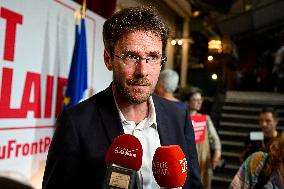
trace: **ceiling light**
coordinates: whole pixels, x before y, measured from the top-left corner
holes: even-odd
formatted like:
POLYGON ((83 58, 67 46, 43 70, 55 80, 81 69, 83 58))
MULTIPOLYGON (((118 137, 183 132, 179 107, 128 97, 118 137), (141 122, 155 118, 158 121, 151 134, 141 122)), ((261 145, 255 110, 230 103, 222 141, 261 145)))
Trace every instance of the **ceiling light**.
POLYGON ((172 45, 176 45, 177 41, 176 43, 176 40, 172 40, 171 43, 172 45))
POLYGON ((208 57, 208 61, 213 61, 213 56, 209 55, 208 57))
POLYGON ((215 74, 212 74, 211 78, 214 80, 217 80, 218 77, 217 74, 213 73, 215 74))

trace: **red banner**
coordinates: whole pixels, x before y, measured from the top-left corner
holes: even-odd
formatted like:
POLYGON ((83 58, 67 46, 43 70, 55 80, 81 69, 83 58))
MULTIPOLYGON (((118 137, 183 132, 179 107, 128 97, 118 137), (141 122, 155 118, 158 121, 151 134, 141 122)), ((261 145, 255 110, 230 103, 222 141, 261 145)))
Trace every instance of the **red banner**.
MULTIPOLYGON (((58 114, 60 113, 65 92, 75 39, 75 28, 74 11, 79 10, 81 6, 70 0, 46 0, 42 1, 34 0, 23 0, 4 1, 0 0, 0 119, 0 168, 1 176, 6 176, 14 178, 13 175, 22 175, 26 177, 20 180, 27 180, 36 189, 40 189, 41 185, 47 152, 54 132, 54 125, 58 114)), ((103 24, 105 19, 88 10, 86 14, 85 24, 86 36, 89 42, 87 46, 88 74, 88 90, 96 93, 106 88, 112 80, 112 73, 107 70, 103 62, 104 47, 102 37, 103 24)))
POLYGON ((207 120, 205 115, 193 115, 195 116, 191 116, 191 118, 194 130, 196 143, 197 144, 204 141, 205 140, 206 128, 206 124, 207 120))

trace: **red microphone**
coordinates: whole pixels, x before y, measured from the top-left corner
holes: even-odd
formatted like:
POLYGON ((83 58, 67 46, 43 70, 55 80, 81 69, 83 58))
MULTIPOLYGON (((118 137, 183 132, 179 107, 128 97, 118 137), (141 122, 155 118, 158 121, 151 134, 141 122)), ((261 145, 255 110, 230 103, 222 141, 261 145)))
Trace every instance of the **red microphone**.
POLYGON ((152 168, 154 177, 156 181, 160 187, 170 188, 174 188, 181 187, 183 186, 186 180, 187 176, 187 170, 188 168, 186 159, 184 154, 180 146, 176 145, 171 145, 169 146, 163 146, 156 149, 153 159, 152 164, 152 168))
POLYGON ((119 136, 114 139, 107 152, 105 160, 107 165, 107 170, 106 175, 104 180, 103 189, 111 189, 115 188, 120 189, 132 189, 134 185, 136 172, 141 168, 142 162, 142 156, 143 152, 141 143, 137 138, 132 135, 128 134, 124 134, 119 136))

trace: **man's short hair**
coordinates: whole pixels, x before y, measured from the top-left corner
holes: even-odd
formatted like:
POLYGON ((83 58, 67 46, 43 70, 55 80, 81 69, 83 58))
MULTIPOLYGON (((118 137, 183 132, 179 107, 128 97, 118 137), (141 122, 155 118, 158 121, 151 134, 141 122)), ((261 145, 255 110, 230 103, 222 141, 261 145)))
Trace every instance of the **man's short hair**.
POLYGON ((172 93, 175 92, 176 89, 178 85, 179 77, 178 73, 175 71, 171 69, 165 69, 163 70, 162 70, 159 76, 158 83, 159 83, 163 84, 164 88, 165 91, 168 92, 172 93))
POLYGON ((277 109, 276 109, 272 107, 263 107, 260 113, 272 113, 272 114, 274 118, 278 118, 278 113, 277 109))
POLYGON ((167 42, 169 35, 169 28, 163 19, 159 15, 156 10, 151 7, 137 6, 139 7, 134 7, 126 8, 116 13, 105 22, 103 26, 103 39, 105 47, 108 51, 112 52, 114 51, 114 47, 116 43, 122 36, 122 35, 126 34, 130 32, 141 31, 148 31, 152 32, 159 37, 160 37, 163 45, 162 50, 163 55, 165 55, 165 50, 167 42))

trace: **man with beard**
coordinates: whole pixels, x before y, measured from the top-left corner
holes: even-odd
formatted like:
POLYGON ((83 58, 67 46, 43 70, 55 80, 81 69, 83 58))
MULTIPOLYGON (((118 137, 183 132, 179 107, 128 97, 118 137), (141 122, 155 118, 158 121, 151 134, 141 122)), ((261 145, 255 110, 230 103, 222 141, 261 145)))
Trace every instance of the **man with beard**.
POLYGON ((156 96, 152 96, 162 65, 166 62, 165 51, 169 33, 169 28, 155 11, 148 7, 131 7, 116 13, 103 24, 103 37, 105 46, 104 55, 104 61, 107 69, 113 72, 113 81, 108 88, 85 101, 69 109, 63 111, 58 118, 54 135, 48 155, 42 188, 46 189, 69 188, 92 188, 97 189, 102 188, 104 177, 106 172, 105 155, 114 138, 123 134, 131 134, 138 138, 142 145, 143 149, 142 167, 137 173, 135 188, 153 189, 160 188, 155 181, 152 171, 152 159, 155 151, 159 146, 168 145, 180 145, 186 155, 188 163, 188 175, 187 180, 183 188, 203 188, 200 182, 194 132, 186 111, 178 108, 174 104, 156 96))

